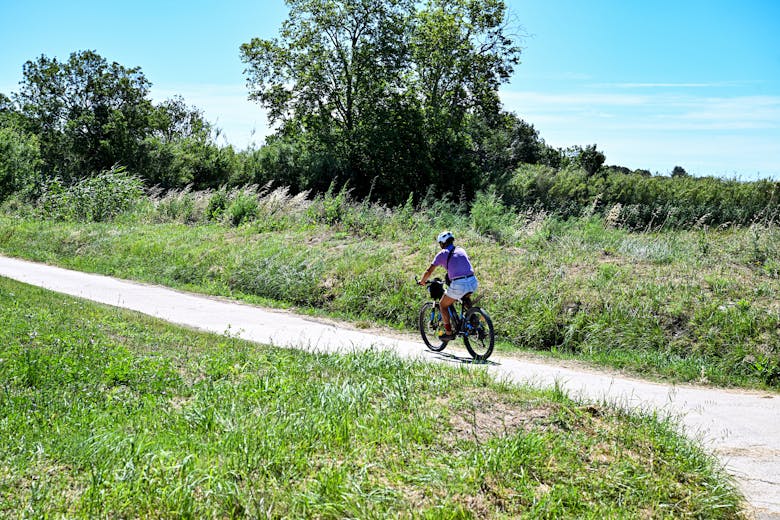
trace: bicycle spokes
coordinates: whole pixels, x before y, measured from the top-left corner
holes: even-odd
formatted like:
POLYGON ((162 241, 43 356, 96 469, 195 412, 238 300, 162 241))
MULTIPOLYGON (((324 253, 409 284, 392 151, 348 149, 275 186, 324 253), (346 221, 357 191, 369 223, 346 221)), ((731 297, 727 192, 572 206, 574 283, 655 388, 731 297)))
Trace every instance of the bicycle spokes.
POLYGON ((424 342, 429 349, 437 352, 443 350, 447 344, 439 339, 439 333, 444 330, 443 321, 437 305, 432 302, 427 302, 420 308, 418 327, 424 342))
POLYGON ((472 307, 468 312, 466 316, 464 342, 467 349, 475 360, 486 360, 492 352, 494 344, 494 333, 492 321, 487 313, 480 308, 472 307))

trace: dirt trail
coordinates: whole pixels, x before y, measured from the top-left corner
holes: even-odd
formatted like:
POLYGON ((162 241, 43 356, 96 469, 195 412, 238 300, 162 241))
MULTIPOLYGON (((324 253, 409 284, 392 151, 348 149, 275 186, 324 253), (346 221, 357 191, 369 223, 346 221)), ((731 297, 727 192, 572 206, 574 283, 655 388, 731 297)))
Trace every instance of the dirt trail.
MULTIPOLYGON (((683 385, 664 385, 583 369, 562 367, 537 361, 500 356, 500 351, 491 358, 488 370, 497 378, 546 387, 557 383, 574 397, 589 401, 608 402, 635 409, 655 409, 680 417, 687 434, 702 440, 705 446, 717 455, 737 481, 751 504, 757 519, 780 518, 780 393, 723 390, 683 385)), ((33 263, 0 256, 0 275, 62 293, 133 310, 171 322, 217 333, 229 333, 251 341, 282 346, 330 351, 376 348, 393 350, 402 356, 454 363, 465 362, 466 352, 448 348, 442 355, 426 351, 421 342, 410 338, 382 336, 281 311, 269 310, 224 300, 33 263)))

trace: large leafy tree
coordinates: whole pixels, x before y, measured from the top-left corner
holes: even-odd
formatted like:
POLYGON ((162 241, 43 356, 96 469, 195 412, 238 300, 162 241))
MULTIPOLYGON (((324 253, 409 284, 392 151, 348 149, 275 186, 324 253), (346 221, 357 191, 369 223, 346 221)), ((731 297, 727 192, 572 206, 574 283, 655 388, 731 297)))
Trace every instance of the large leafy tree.
POLYGON ((520 50, 505 33, 506 8, 502 0, 430 0, 425 9, 418 12, 412 34, 412 60, 418 90, 431 119, 440 119, 451 126, 460 126, 464 117, 470 113, 480 113, 489 117, 497 114, 500 109, 498 91, 499 85, 510 77, 518 60, 520 50))
POLYGON ((434 172, 438 175, 437 184, 473 191, 486 181, 473 151, 483 149, 481 136, 468 131, 469 126, 486 125, 499 130, 503 125, 498 92, 499 85, 508 79, 518 61, 520 50, 505 33, 506 7, 502 0, 430 0, 424 9, 417 14, 415 27, 412 33, 412 52, 417 90, 421 98, 425 112, 425 132, 428 138, 434 172))
POLYGON ((341 1, 313 0, 288 0, 290 11, 277 39, 270 40, 254 39, 241 47, 242 58, 248 65, 247 71, 251 89, 250 98, 257 100, 267 108, 271 122, 280 124, 280 133, 291 136, 303 133, 310 153, 316 157, 331 156, 324 161, 331 174, 345 176, 359 189, 365 186, 364 170, 366 163, 367 138, 376 122, 374 114, 399 100, 393 98, 402 88, 401 73, 405 58, 405 21, 412 9, 411 0, 345 0, 341 1))
POLYGON ((283 139, 304 147, 309 163, 301 166, 302 187, 316 188, 326 186, 336 175, 348 180, 356 191, 366 193, 373 185, 388 201, 403 199, 409 190, 425 191, 430 181, 447 191, 456 191, 475 180, 475 146, 465 124, 469 117, 499 113, 498 85, 510 76, 519 51, 504 34, 505 6, 501 0, 431 0, 424 5, 410 0, 287 0, 290 11, 277 39, 254 39, 240 48, 246 67, 251 97, 263 105, 278 128, 274 147, 283 139))
POLYGON ((24 64, 21 88, 14 96, 27 131, 38 136, 46 175, 59 175, 66 179, 80 178, 111 167, 118 162, 132 169, 136 164, 140 143, 149 131, 153 107, 148 98, 149 82, 139 68, 127 68, 115 62, 110 63, 93 51, 73 52, 65 63, 44 56, 24 64))
POLYGON ((15 192, 20 192, 23 196, 28 197, 33 195, 32 191, 36 184, 40 158, 38 143, 35 136, 22 133, 12 126, 6 126, 0 125, 0 203, 15 192))
POLYGON ((4 94, 0 92, 0 203, 15 192, 19 192, 24 197, 31 197, 37 181, 40 165, 40 149, 36 136, 24 132, 20 120, 20 116, 10 98, 4 94))
POLYGON ((213 129, 211 124, 205 119, 203 112, 195 107, 188 106, 182 96, 175 96, 156 105, 151 115, 151 135, 167 143, 176 141, 186 137, 201 140, 207 140, 211 137, 213 129))
POLYGON ((33 135, 40 146, 41 168, 44 178, 58 176, 68 183, 107 170, 118 164, 144 178, 147 183, 169 188, 191 185, 197 189, 215 187, 230 181, 234 171, 238 169, 236 157, 231 147, 220 148, 215 142, 216 132, 196 107, 188 107, 179 96, 154 105, 149 98, 150 83, 139 68, 127 68, 115 62, 110 63, 94 51, 73 52, 66 62, 43 56, 24 65, 20 92, 13 94, 15 106, 10 106, 7 98, 0 98, 0 116, 10 110, 20 135, 33 135))

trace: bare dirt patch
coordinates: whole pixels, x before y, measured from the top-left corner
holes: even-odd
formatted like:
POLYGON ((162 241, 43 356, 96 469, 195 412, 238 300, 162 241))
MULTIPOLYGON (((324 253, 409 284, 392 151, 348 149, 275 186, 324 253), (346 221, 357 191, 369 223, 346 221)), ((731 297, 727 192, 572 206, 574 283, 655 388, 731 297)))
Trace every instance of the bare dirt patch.
POLYGON ((540 424, 551 426, 550 417, 557 412, 557 406, 550 404, 540 406, 526 407, 517 404, 502 402, 489 394, 467 398, 466 402, 455 407, 448 403, 453 412, 450 419, 451 429, 451 435, 454 441, 465 440, 471 440, 481 443, 493 438, 512 435, 519 431, 526 431, 538 430, 540 424))

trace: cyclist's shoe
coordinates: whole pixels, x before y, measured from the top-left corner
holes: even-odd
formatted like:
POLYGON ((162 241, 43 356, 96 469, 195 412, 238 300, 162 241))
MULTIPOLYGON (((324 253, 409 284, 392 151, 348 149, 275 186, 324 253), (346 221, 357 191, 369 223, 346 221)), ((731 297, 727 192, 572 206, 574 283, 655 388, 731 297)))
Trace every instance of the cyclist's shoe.
POLYGON ((439 339, 443 341, 451 341, 455 339, 456 337, 455 333, 450 332, 446 332, 439 335, 439 339))

